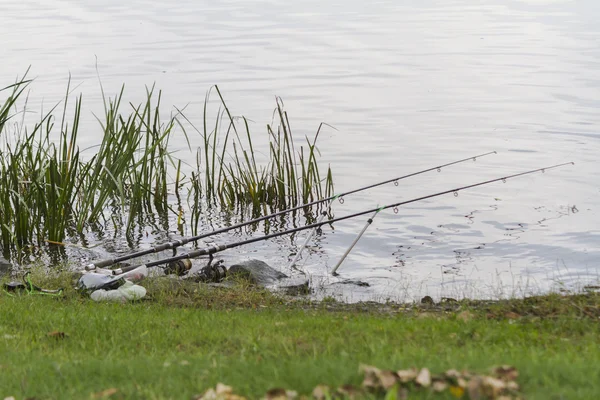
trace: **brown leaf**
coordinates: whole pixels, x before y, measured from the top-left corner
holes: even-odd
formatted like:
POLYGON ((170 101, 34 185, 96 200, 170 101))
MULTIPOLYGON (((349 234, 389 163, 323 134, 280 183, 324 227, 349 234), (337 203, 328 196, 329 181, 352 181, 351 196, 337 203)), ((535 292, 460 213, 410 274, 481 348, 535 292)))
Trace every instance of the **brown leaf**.
POLYGON ((394 386, 397 383, 398 379, 397 375, 393 372, 388 370, 381 370, 378 376, 380 383, 383 388, 383 389, 387 390, 394 386))
POLYGON ((469 381, 467 387, 467 391, 470 400, 478 400, 483 399, 484 394, 483 389, 483 381, 481 377, 477 376, 475 377, 469 381))
POLYGON ((432 381, 430 371, 426 368, 422 368, 419 373, 415 380, 415 382, 419 385, 423 387, 428 387, 431 385, 432 381))
POLYGON ((453 380, 458 380, 461 376, 460 372, 454 369, 450 369, 445 372, 445 376, 450 379, 453 380))
POLYGON ((103 398, 112 396, 119 392, 120 391, 116 388, 110 388, 103 391, 93 394, 93 398, 103 398))
POLYGON ((361 365, 359 370, 364 373, 364 379, 362 385, 364 388, 377 390, 382 389, 386 390, 395 385, 398 380, 397 375, 393 371, 385 370, 381 370, 375 367, 366 365, 361 365))
POLYGON ((494 369, 494 374, 496 377, 505 381, 513 381, 517 379, 519 375, 518 371, 515 367, 507 365, 503 365, 494 369))
POLYGON ((379 389, 380 385, 378 375, 380 370, 377 368, 372 366, 366 365, 361 364, 359 367, 359 371, 364 373, 364 378, 362 384, 363 387, 369 389, 379 389))
POLYGON ((232 387, 219 382, 216 386, 215 389, 215 393, 218 395, 232 394, 233 393, 233 389, 232 387))
POLYGON ((467 380, 461 377, 457 379, 457 385, 463 389, 466 389, 468 385, 468 384, 467 380))
POLYGON ((347 384, 340 386, 337 390, 337 392, 345 398, 352 400, 360 398, 362 398, 363 392, 358 388, 353 385, 349 384, 347 384))
POLYGON ((284 389, 285 388, 274 388, 269 390, 268 390, 266 394, 264 399, 267 400, 292 400, 296 398, 297 398, 297 392, 284 389))
POLYGON ((401 383, 407 383, 412 381, 416 379, 418 375, 419 371, 415 368, 410 368, 412 369, 404 370, 398 370, 396 373, 401 383))
POLYGON ((445 391, 448 387, 449 386, 448 383, 442 380, 435 380, 432 385, 432 389, 436 392, 441 392, 445 391))
POLYGON ((232 387, 221 383, 218 383, 215 388, 216 389, 211 388, 201 395, 198 395, 193 398, 195 400, 246 400, 245 397, 234 394, 232 387))
POLYGON ((48 337, 59 339, 63 339, 69 336, 64 332, 58 331, 52 331, 47 334, 48 337))
POLYGON ((484 391, 487 396, 493 398, 491 399, 496 399, 506 388, 506 383, 503 381, 493 377, 487 376, 483 377, 482 386, 484 391))
POLYGON ((312 394, 313 398, 317 400, 323 400, 327 399, 330 394, 330 389, 327 385, 321 384, 319 384, 313 389, 312 394))

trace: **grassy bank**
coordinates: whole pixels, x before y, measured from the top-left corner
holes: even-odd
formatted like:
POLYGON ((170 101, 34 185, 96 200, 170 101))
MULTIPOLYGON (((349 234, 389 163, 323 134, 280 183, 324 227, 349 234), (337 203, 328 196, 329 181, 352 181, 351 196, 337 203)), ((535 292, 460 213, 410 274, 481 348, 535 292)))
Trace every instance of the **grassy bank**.
MULTIPOLYGON (((335 387, 348 383, 359 386, 363 378, 357 368, 362 363, 395 370, 413 367, 427 367, 435 374, 453 368, 485 373, 494 365, 513 364, 520 372, 518 382, 526 399, 591 399, 600 397, 600 350, 599 345, 600 295, 562 297, 557 295, 499 303, 469 302, 438 305, 346 305, 329 302, 318 304, 285 299, 241 286, 228 290, 217 290, 195 285, 166 287, 149 284, 149 298, 134 304, 96 304, 71 292, 60 298, 40 296, 0 297, 0 396, 43 399, 93 398, 150 399, 190 399, 221 382, 232 386, 237 394, 260 399, 269 388, 284 387, 308 395, 320 383, 335 387)), ((428 390, 421 390, 408 398, 454 398, 450 393, 436 394, 428 390)))

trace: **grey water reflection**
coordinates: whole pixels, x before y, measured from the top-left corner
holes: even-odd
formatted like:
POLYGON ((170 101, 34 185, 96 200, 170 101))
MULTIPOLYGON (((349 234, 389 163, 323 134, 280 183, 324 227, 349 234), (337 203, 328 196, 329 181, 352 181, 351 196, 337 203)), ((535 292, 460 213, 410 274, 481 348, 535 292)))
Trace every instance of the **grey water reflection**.
MULTIPOLYGON (((96 64, 107 92, 115 93, 124 82, 134 102, 153 81, 164 91, 163 104, 188 105, 188 116, 199 124, 205 93, 212 84, 219 84, 232 111, 250 118, 259 142, 271 117, 275 95, 283 97, 297 135, 313 134, 322 120, 338 128, 325 130, 319 142, 324 161, 333 167, 338 192, 494 149, 499 155, 405 181, 347 198, 344 205, 334 204, 334 214, 340 215, 557 162, 575 161, 575 166, 480 188, 452 197, 442 197, 402 207, 398 214, 382 212, 340 270, 344 278, 369 282, 370 288, 341 285, 327 274, 364 223, 364 219, 345 221, 325 230, 313 241, 302 267, 317 281, 325 284, 321 295, 336 294, 348 300, 398 298, 452 294, 491 296, 514 290, 544 290, 556 284, 574 284, 598 279, 600 263, 600 213, 597 206, 600 193, 600 7, 597 1, 492 0, 480 3, 468 1, 301 1, 164 1, 25 0, 18 2, 0 1, 0 31, 4 50, 2 75, 5 85, 29 66, 37 77, 30 101, 32 111, 61 99, 69 71, 85 99, 83 147, 97 143, 98 128, 91 113, 101 110, 96 64)), ((224 258, 260 257, 283 269, 304 236, 300 234, 229 251, 224 258)), ((141 235, 141 245, 178 234, 173 227, 169 234, 141 235)), ((226 242, 251 236, 252 232, 237 232, 218 240, 226 242)), ((222 225, 217 218, 203 228, 222 225)), ((186 148, 182 138, 179 151, 186 148)))

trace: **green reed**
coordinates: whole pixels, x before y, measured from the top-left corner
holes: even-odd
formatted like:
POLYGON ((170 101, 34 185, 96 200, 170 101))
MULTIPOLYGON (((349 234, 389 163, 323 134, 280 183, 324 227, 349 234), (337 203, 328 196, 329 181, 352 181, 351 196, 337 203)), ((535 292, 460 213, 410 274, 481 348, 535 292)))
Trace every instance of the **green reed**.
POLYGON ((288 117, 281 100, 277 99, 276 124, 267 126, 268 157, 263 165, 259 162, 247 119, 232 116, 218 87, 214 87, 221 106, 214 117, 209 115, 208 104, 212 90, 208 91, 204 107, 202 130, 197 130, 202 140, 197 150, 197 161, 189 179, 182 170, 182 162, 169 151, 169 141, 178 129, 192 151, 184 125, 190 121, 180 112, 165 119, 161 118, 161 92, 151 87, 146 90, 144 103, 135 105, 124 101, 125 86, 113 97, 107 97, 101 84, 104 112, 96 116, 102 135, 100 143, 91 149, 81 150, 78 145, 83 101, 80 94, 72 104, 70 80, 63 100, 40 117, 30 130, 26 127, 27 93, 31 83, 25 74, 23 78, 1 90, 0 101, 0 244, 5 255, 21 254, 25 248, 37 250, 84 238, 86 234, 110 225, 130 239, 148 219, 158 216, 167 230, 169 215, 176 216, 178 229, 183 230, 186 210, 191 214, 189 224, 193 232, 197 232, 207 207, 248 209, 253 215, 275 209, 282 209, 330 195, 333 189, 331 169, 322 178, 317 161, 318 152, 316 142, 321 126, 314 137, 296 150, 288 117), (182 208, 180 198, 180 191, 187 192, 189 209, 182 208))
POLYGON ((297 150, 287 112, 284 109, 283 102, 278 97, 274 115, 275 123, 267 125, 267 141, 268 157, 262 165, 257 164, 256 155, 263 153, 256 150, 247 119, 243 117, 233 117, 218 87, 213 87, 221 103, 214 121, 209 124, 208 106, 211 90, 205 98, 202 130, 195 128, 202 140, 202 146, 198 148, 196 169, 191 176, 192 230, 197 229, 199 217, 195 213, 200 212, 200 208, 194 208, 200 198, 205 198, 208 204, 217 203, 222 206, 231 208, 251 205, 252 216, 272 210, 289 208, 333 194, 333 177, 329 166, 323 179, 317 160, 319 153, 316 142, 323 125, 321 124, 312 140, 305 136, 306 145, 301 145, 297 150))
POLYGON ((121 113, 124 86, 114 99, 104 97, 104 115, 96 117, 104 134, 95 154, 86 161, 77 144, 83 97, 77 96, 73 109, 69 107, 70 84, 62 104, 62 115, 58 126, 54 113, 58 106, 45 113, 29 132, 19 122, 11 123, 19 114, 27 112, 26 105, 21 112, 17 108, 17 102, 31 82, 23 78, 2 91, 9 91, 8 96, 0 106, 0 218, 0 237, 3 253, 9 254, 26 246, 44 246, 48 243, 62 243, 68 232, 81 233, 100 223, 111 219, 115 210, 127 216, 126 232, 130 232, 143 213, 164 212, 168 209, 168 169, 174 161, 168 151, 168 141, 175 125, 175 117, 170 117, 166 123, 161 122, 159 111, 161 94, 155 95, 153 88, 147 90, 145 103, 139 106, 129 105, 132 111, 121 113))

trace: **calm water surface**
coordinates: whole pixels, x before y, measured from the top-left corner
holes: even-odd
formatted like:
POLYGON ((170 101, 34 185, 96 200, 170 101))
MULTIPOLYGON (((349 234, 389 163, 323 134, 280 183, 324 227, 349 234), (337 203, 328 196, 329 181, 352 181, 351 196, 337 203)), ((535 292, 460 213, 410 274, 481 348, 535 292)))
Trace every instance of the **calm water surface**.
MULTIPOLYGON (((19 0, 0 2, 0 35, 3 43, 2 86, 9 84, 31 64, 35 80, 29 107, 56 103, 64 92, 69 72, 87 107, 82 146, 97 143, 99 130, 91 114, 102 107, 95 63, 107 93, 116 93, 124 82, 130 101, 141 101, 145 86, 155 82, 164 92, 164 104, 186 106, 189 118, 200 123, 204 96, 211 85, 218 84, 233 112, 253 120, 251 128, 259 142, 272 116, 276 95, 283 98, 296 135, 313 134, 321 121, 334 125, 319 139, 323 162, 333 166, 337 192, 492 150, 499 155, 425 175, 350 197, 333 208, 337 216, 474 182, 571 160, 575 166, 425 201, 380 214, 340 270, 343 279, 367 281, 369 288, 343 285, 327 275, 365 221, 360 219, 339 223, 315 239, 301 265, 317 283, 324 284, 321 294, 334 294, 351 301, 363 299, 408 299, 422 295, 491 297, 544 290, 557 285, 576 285, 600 279, 600 266, 600 3, 594 0, 568 1, 555 0, 425 1, 209 1, 19 0)), ((283 270, 291 252, 304 240, 302 235, 232 250, 222 255, 229 260, 258 256, 283 270)), ((220 238, 222 243, 248 236, 246 232, 220 238)), ((178 155, 193 162, 194 155, 182 152, 178 155)))

